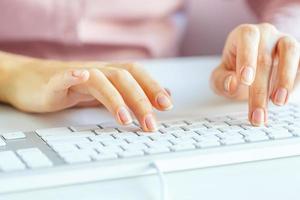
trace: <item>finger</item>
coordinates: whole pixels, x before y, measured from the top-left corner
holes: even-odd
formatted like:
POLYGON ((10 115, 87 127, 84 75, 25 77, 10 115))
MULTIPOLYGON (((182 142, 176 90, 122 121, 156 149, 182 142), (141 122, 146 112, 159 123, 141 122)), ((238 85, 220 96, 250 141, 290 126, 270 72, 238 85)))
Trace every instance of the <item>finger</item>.
POLYGON ((110 68, 106 68, 102 70, 109 79, 117 89, 120 93, 124 99, 126 103, 133 112, 140 123, 144 131, 157 131, 157 126, 151 103, 141 87, 133 77, 128 71, 123 69, 110 68))
POLYGON ((91 69, 89 70, 90 74, 90 78, 87 83, 87 87, 89 92, 93 96, 107 108, 115 117, 120 124, 126 125, 132 123, 133 120, 121 95, 118 91, 106 77, 102 72, 96 69, 91 69))
POLYGON ((259 30, 257 26, 253 25, 242 25, 239 29, 237 44, 236 57, 236 67, 238 79, 241 83, 249 86, 253 83, 255 76, 257 64, 258 51, 260 36, 259 30))
MULTIPOLYGON (((272 68, 272 55, 267 50, 263 50, 259 53, 257 70, 255 80, 251 86, 250 85, 249 94, 249 121, 255 126, 259 126, 265 124, 267 121, 267 106, 269 98, 269 93, 270 79, 272 68)), ((264 47, 261 48, 264 49, 264 47)))
POLYGON ((149 75, 149 74, 144 68, 139 65, 134 63, 129 63, 131 64, 122 64, 121 66, 129 72, 131 73, 131 74, 141 87, 147 96, 151 103, 156 109, 164 111, 165 110, 169 110, 173 108, 173 104, 170 96, 166 90, 153 78, 149 75))
POLYGON ((75 86, 86 82, 89 78, 89 72, 86 70, 78 69, 74 69, 76 70, 69 70, 61 72, 56 75, 53 76, 48 82, 45 95, 45 106, 50 108, 53 110, 59 109, 63 108, 68 105, 73 105, 77 103, 77 100, 72 98, 73 102, 70 102, 70 99, 65 97, 68 95, 68 90, 73 86, 75 86))
POLYGON ((300 54, 299 46, 298 42, 294 39, 288 36, 283 36, 285 37, 280 38, 278 42, 278 48, 279 62, 277 76, 275 83, 274 89, 272 93, 272 100, 274 104, 281 106, 287 103, 288 99, 290 93, 293 88, 297 73, 298 69, 299 60, 300 54))
POLYGON ((248 87, 244 85, 239 85, 237 77, 235 71, 229 70, 221 65, 221 66, 215 69, 212 74, 211 79, 211 86, 216 93, 223 96, 239 100, 246 99, 248 95, 248 87))

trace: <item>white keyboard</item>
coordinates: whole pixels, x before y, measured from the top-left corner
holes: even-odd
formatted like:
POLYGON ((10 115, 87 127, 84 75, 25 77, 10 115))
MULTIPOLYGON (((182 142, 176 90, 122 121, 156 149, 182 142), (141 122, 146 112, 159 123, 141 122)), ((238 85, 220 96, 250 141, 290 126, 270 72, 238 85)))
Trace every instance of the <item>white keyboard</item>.
POLYGON ((31 132, 20 132, 0 133, 0 193, 40 188, 94 181, 98 181, 115 178, 142 175, 154 173, 153 168, 149 167, 153 161, 158 163, 162 171, 167 172, 237 163, 279 158, 300 155, 300 108, 294 104, 283 107, 272 107, 269 113, 269 122, 267 127, 252 127, 248 122, 246 113, 238 113, 198 119, 190 119, 162 122, 158 131, 153 133, 144 133, 136 124, 129 127, 120 127, 109 124, 85 125, 36 130, 31 132))

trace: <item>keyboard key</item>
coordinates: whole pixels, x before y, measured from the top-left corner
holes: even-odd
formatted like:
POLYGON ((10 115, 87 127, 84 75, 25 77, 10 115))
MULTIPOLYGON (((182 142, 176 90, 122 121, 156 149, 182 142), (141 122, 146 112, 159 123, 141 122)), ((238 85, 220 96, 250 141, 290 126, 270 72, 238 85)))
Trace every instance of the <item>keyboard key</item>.
POLYGON ((191 150, 196 148, 195 145, 191 144, 177 144, 179 145, 175 145, 170 147, 172 151, 178 151, 191 150))
POLYGON ((130 151, 125 151, 118 153, 120 157, 126 158, 127 157, 143 156, 144 154, 144 152, 140 150, 128 150, 130 151))
POLYGON ((26 138, 26 135, 22 132, 18 131, 20 132, 13 132, 0 134, 2 135, 4 139, 9 140, 21 139, 26 138))
POLYGON ((53 145, 51 148, 55 151, 59 153, 69 152, 73 152, 78 150, 78 148, 73 144, 55 144, 57 145, 53 145))
POLYGON ((60 128, 55 128, 43 129, 39 129, 35 131, 39 136, 44 136, 49 135, 47 136, 54 135, 62 133, 70 133, 72 132, 69 128, 65 127, 58 127, 60 128))
POLYGON ((166 126, 167 128, 172 127, 180 127, 188 125, 185 121, 179 120, 181 121, 171 121, 163 123, 165 127, 166 126))
POLYGON ((1 170, 5 172, 6 172, 18 170, 24 170, 26 167, 22 162, 16 155, 13 151, 2 151, 4 152, 0 152, 0 172, 1 170))
POLYGON ((6 146, 6 142, 0 137, 0 148, 2 146, 6 146))
POLYGON ((224 138, 226 139, 222 139, 220 142, 225 145, 229 145, 240 144, 247 142, 243 139, 241 138, 224 138))
POLYGON ((101 128, 96 125, 79 125, 77 126, 71 126, 70 129, 75 132, 88 131, 90 131, 99 129, 101 128))
POLYGON ((110 134, 119 133, 119 131, 115 128, 102 128, 104 129, 99 129, 95 130, 95 133, 100 135, 103 134, 110 134))
POLYGON ((127 144, 121 145, 121 148, 125 149, 126 151, 129 150, 143 150, 148 148, 145 144, 139 143, 135 144, 127 144))
POLYGON ((145 150, 146 154, 151 154, 149 155, 153 154, 157 154, 170 152, 170 149, 166 147, 160 146, 162 147, 149 148, 145 150))
POLYGON ((100 153, 102 154, 93 155, 92 158, 97 161, 101 161, 105 160, 116 159, 118 158, 118 155, 114 153, 100 153))
POLYGON ((208 140, 204 141, 201 141, 195 144, 197 146, 195 147, 201 148, 216 147, 221 145, 219 141, 215 140, 208 140))
POLYGON ((72 164, 79 163, 90 162, 92 160, 90 156, 89 155, 81 154, 75 154, 71 153, 68 155, 64 154, 63 160, 64 159, 66 163, 72 164))
POLYGON ((28 149, 23 149, 17 150, 17 154, 23 159, 30 168, 36 168, 47 167, 51 167, 53 164, 48 157, 44 154, 37 148, 26 148, 28 149))

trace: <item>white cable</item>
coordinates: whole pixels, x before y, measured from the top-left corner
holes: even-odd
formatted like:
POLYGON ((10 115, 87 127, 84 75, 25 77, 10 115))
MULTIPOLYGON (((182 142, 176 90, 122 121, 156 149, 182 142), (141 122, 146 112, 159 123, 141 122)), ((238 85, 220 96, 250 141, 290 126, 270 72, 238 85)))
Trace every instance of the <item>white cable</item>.
POLYGON ((165 178, 165 177, 162 170, 157 162, 155 162, 155 161, 151 163, 151 167, 153 167, 156 171, 159 178, 160 186, 160 200, 168 200, 170 199, 169 196, 167 184, 165 178))

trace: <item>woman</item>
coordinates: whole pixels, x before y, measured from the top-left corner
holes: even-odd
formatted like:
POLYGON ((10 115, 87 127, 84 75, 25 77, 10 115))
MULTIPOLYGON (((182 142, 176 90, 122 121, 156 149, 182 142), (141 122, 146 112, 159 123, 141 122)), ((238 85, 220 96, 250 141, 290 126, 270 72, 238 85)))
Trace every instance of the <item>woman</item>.
MULTIPOLYGON (((145 131, 153 131, 157 129, 156 121, 153 113, 152 106, 159 110, 168 110, 172 108, 172 102, 169 93, 163 88, 139 66, 134 63, 91 62, 82 60, 116 60, 173 56, 177 54, 178 47, 183 31, 183 5, 188 2, 181 0, 133 0, 129 1, 119 0, 106 1, 102 0, 77 0, 72 2, 65 0, 1 0, 0 5, 1 10, 0 15, 0 47, 3 51, 0 55, 0 101, 10 104, 21 110, 29 112, 52 112, 75 106, 92 106, 101 103, 113 114, 118 122, 125 125, 133 122, 128 109, 131 109, 145 131), (15 54, 22 54, 27 56, 19 56, 15 54)), ((284 0, 266 1, 248 1, 262 19, 280 27, 281 32, 271 24, 241 25, 234 29, 229 35, 225 45, 221 64, 214 71, 211 78, 213 87, 218 94, 235 99, 249 99, 249 120, 254 125, 263 125, 267 119, 267 102, 271 99, 276 105, 285 105, 293 88, 298 70, 300 53, 298 39, 300 38, 299 29, 295 24, 300 24, 300 2, 294 0, 288 1, 284 0), (295 26, 285 26, 293 23, 295 26), (278 62, 278 67, 272 67, 278 62)))

